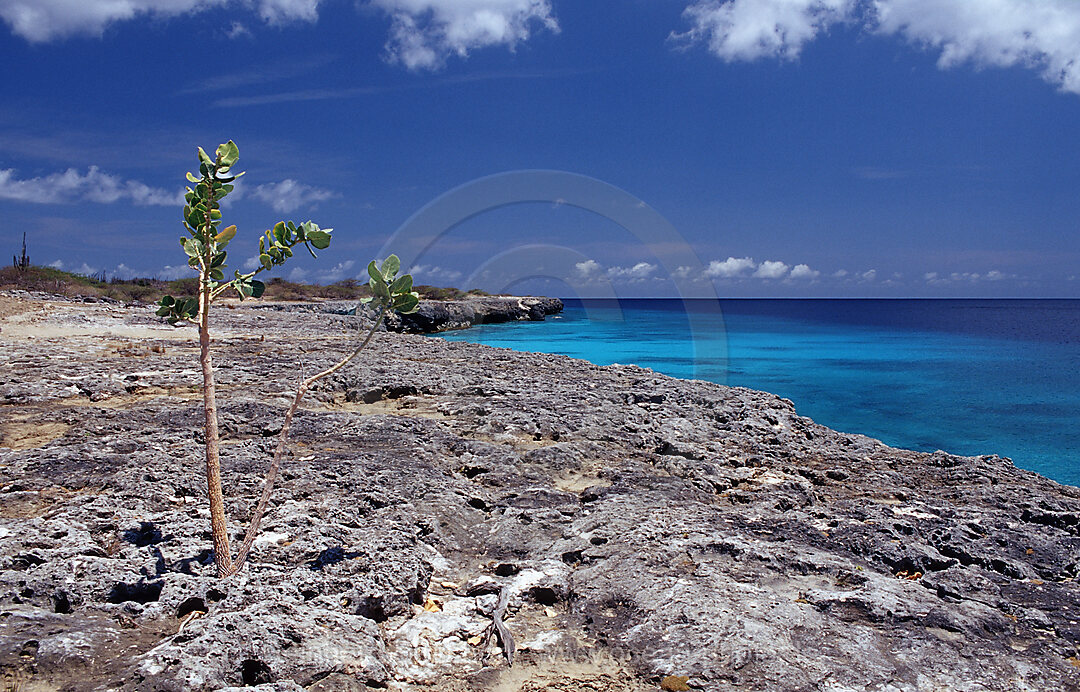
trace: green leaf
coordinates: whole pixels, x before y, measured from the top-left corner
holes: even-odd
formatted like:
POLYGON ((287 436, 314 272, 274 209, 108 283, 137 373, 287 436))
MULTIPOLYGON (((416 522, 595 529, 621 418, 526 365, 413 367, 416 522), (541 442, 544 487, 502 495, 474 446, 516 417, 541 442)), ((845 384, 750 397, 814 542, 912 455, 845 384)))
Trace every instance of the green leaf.
POLYGON ((188 242, 182 243, 185 252, 189 257, 196 258, 203 255, 205 249, 203 245, 199 240, 193 239, 183 239, 188 242))
POLYGON ((263 253, 259 254, 259 260, 262 265, 266 270, 270 270, 272 267, 272 259, 270 255, 263 253))
POLYGON ((222 270, 219 268, 212 268, 210 272, 210 277, 214 280, 218 281, 222 280, 224 275, 222 270))
MULTIPOLYGON (((214 166, 214 160, 209 157, 209 156, 202 147, 198 147, 198 156, 202 165, 209 166, 214 166)), ((204 172, 204 176, 206 175, 204 172)))
POLYGON ((307 232, 306 236, 311 245, 320 250, 328 248, 331 241, 331 236, 329 232, 317 228, 307 232))
POLYGON ((195 176, 190 172, 186 172, 186 179, 191 182, 194 183, 199 183, 200 179, 195 176))
POLYGON ((412 313, 418 308, 419 298, 416 293, 407 293, 396 298, 392 307, 397 311, 404 314, 412 313))
POLYGON ((214 220, 221 219, 222 215, 220 210, 216 209, 211 210, 210 214, 210 218, 214 220))
POLYGON ((384 283, 383 277, 377 266, 376 262, 373 259, 369 264, 367 268, 368 273, 373 283, 384 283))
MULTIPOLYGON (((230 225, 215 236, 215 240, 220 243, 227 243, 235 237, 238 228, 234 225, 230 225)), ((220 213, 218 213, 218 217, 220 217, 220 213)))
POLYGON ((390 294, 397 295, 411 292, 413 283, 412 275, 406 274, 394 280, 390 287, 390 294))
POLYGON ((286 227, 284 222, 279 222, 272 228, 272 237, 279 243, 284 244, 286 231, 286 227))
POLYGON ((215 268, 223 266, 227 256, 227 252, 219 252, 214 255, 210 264, 211 268, 215 268))
POLYGON ((251 283, 252 293, 252 297, 256 298, 260 298, 263 294, 265 290, 265 285, 263 282, 256 280, 252 280, 251 283))
POLYGON ((381 269, 382 276, 388 281, 392 280, 396 275, 400 268, 401 263, 399 259, 395 254, 391 254, 383 263, 381 269))
POLYGON ((372 278, 369 282, 369 285, 374 295, 380 298, 389 299, 390 296, 387 285, 381 278, 377 279, 372 278))
POLYGON ((230 167, 238 161, 239 154, 237 145, 230 139, 228 142, 219 146, 216 152, 223 166, 230 167))

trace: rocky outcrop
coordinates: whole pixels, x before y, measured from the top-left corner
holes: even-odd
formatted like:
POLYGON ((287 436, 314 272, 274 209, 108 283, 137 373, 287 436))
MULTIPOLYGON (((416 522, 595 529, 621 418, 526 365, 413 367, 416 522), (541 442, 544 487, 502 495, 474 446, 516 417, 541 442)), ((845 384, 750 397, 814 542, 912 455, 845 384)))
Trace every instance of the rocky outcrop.
MULTIPOLYGON (((414 313, 405 315, 390 313, 384 318, 387 331, 420 334, 430 334, 467 328, 479 324, 490 324, 517 321, 542 321, 546 316, 559 313, 564 309, 561 299, 546 297, 489 297, 469 296, 462 299, 440 301, 423 299, 414 313)), ((256 308, 291 312, 322 313, 336 315, 356 315, 358 305, 356 301, 318 301, 320 302, 286 303, 268 302, 257 304, 256 308)), ((372 313, 361 307, 361 320, 372 319, 372 313)))
POLYGON ((470 297, 462 300, 444 301, 422 301, 416 312, 406 315, 393 314, 387 318, 388 330, 409 333, 428 334, 451 330, 467 328, 474 325, 530 320, 541 321, 548 315, 561 312, 564 304, 557 298, 535 297, 470 297))
MULTIPOLYGON (((215 689, 245 685, 271 690, 645 690, 672 689, 719 690, 1080 690, 1080 518, 1080 491, 1017 469, 1007 459, 899 451, 862 436, 832 431, 798 415, 792 403, 762 392, 670 378, 632 366, 608 366, 403 334, 381 334, 357 363, 312 392, 294 424, 293 444, 249 568, 232 580, 213 578, 201 466, 197 366, 192 330, 166 328, 149 314, 115 306, 35 303, 7 318, 0 333, 8 363, 0 379, 0 671, 26 689, 215 689), (489 629, 502 597, 517 650, 512 669, 489 629)), ((234 532, 250 514, 295 375, 330 363, 351 338, 334 315, 241 309, 216 311, 226 494, 234 532)))

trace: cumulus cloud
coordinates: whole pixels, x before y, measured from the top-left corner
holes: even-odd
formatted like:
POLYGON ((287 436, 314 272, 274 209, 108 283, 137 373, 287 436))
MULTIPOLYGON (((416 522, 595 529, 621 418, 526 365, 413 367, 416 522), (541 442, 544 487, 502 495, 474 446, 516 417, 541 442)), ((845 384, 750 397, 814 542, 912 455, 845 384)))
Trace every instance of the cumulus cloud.
POLYGON ((185 264, 183 265, 166 265, 155 274, 157 278, 170 281, 195 275, 195 269, 185 264))
POLYGON ((858 275, 858 276, 862 281, 871 282, 875 280, 877 276, 877 269, 871 269, 858 275))
POLYGON ((820 271, 811 269, 807 264, 798 264, 791 270, 790 277, 792 279, 815 279, 820 275, 820 271))
POLYGON ((602 266, 594 260, 590 259, 575 264, 575 272, 579 278, 588 280, 596 277, 603 272, 602 266))
POLYGON ((830 0, 697 0, 684 11, 691 29, 674 37, 688 43, 704 43, 713 54, 727 61, 767 58, 796 59, 806 44, 835 25, 858 24, 870 33, 898 36, 916 46, 937 51, 939 68, 945 69, 964 64, 1001 67, 1020 66, 1036 70, 1047 81, 1065 91, 1080 93, 1080 2, 1073 0, 830 0))
POLYGON ((729 256, 726 260, 721 261, 715 260, 711 261, 705 271, 705 276, 709 278, 736 278, 744 276, 748 274, 756 268, 756 264, 751 257, 737 258, 729 256))
POLYGON ((392 17, 391 35, 386 47, 390 59, 412 70, 437 69, 452 55, 466 57, 472 50, 492 46, 504 46, 512 50, 521 42, 527 40, 536 27, 558 32, 559 27, 549 0, 372 0, 372 4, 388 13, 392 17))
POLYGON ((779 261, 763 261, 752 275, 756 278, 769 279, 777 279, 782 278, 788 273, 789 267, 786 263, 779 261))
POLYGON ((334 283, 346 278, 356 263, 352 260, 348 260, 338 263, 331 268, 319 271, 316 276, 317 283, 334 283))
POLYGON ((410 268, 408 273, 418 279, 422 278, 427 281, 454 283, 462 278, 462 272, 434 265, 415 265, 410 268))
POLYGON ((250 195, 268 204, 276 211, 283 213, 290 213, 302 207, 309 207, 323 201, 338 197, 338 193, 304 184, 292 179, 287 179, 280 182, 263 184, 256 187, 250 195))
POLYGON ((657 269, 656 265, 646 262, 640 262, 630 267, 624 267, 614 266, 607 269, 607 275, 613 279, 622 279, 632 281, 642 281, 651 277, 657 269))
POLYGON ((684 15, 693 25, 687 33, 675 36, 686 41, 706 43, 710 51, 727 61, 756 59, 764 57, 776 57, 792 59, 798 56, 804 45, 830 26, 848 19, 856 4, 855 0, 700 0, 686 8, 684 15))
POLYGON ((17 179, 14 169, 0 169, 0 199, 46 204, 69 203, 82 201, 108 204, 123 200, 138 205, 146 206, 157 205, 162 206, 183 205, 183 192, 151 187, 139 181, 129 180, 125 181, 115 176, 102 172, 97 166, 91 166, 85 175, 73 168, 46 176, 26 179, 17 179))
POLYGON ((923 275, 924 280, 930 284, 937 285, 949 283, 973 283, 983 281, 989 281, 993 282, 1016 278, 1015 275, 1007 274, 999 270, 993 269, 984 273, 974 272, 952 272, 946 275, 938 272, 928 272, 923 275))
POLYGON ((100 36, 110 24, 143 16, 163 19, 223 6, 254 7, 262 19, 268 23, 280 23, 297 20, 315 21, 320 0, 192 0, 0 0, 0 17, 10 25, 13 32, 31 42, 45 42, 77 34, 100 36))

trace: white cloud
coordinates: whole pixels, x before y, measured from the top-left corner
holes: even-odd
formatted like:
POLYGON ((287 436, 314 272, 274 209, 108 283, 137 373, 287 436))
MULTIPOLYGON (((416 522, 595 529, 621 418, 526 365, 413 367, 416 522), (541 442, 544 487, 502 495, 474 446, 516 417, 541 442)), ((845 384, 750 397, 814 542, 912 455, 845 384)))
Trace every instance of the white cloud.
POLYGON ((691 21, 692 27, 687 33, 674 36, 690 42, 706 42, 710 51, 727 61, 756 59, 764 57, 776 57, 792 59, 798 56, 804 44, 832 25, 847 19, 856 5, 855 0, 700 0, 685 9, 684 16, 691 21))
POLYGON ((751 257, 737 258, 729 256, 726 260, 722 261, 714 260, 710 262, 704 273, 706 277, 714 279, 721 278, 735 278, 744 276, 756 268, 757 265, 751 257))
POLYGON ((871 269, 858 275, 858 276, 862 281, 871 282, 875 280, 877 276, 877 269, 871 269))
POLYGON ((758 59, 764 57, 796 59, 806 44, 836 24, 859 24, 872 33, 898 36, 919 47, 940 51, 937 63, 942 70, 970 62, 977 67, 990 66, 1003 67, 1020 66, 1036 70, 1047 81, 1066 91, 1080 94, 1080 1, 1066 0, 697 0, 684 11, 691 25, 690 31, 672 36, 689 43, 705 43, 710 51, 726 61, 758 59))
POLYGON ((318 17, 318 7, 321 0, 260 0, 258 7, 261 18, 268 23, 278 24, 293 20, 315 21, 318 17))
POLYGON ((798 264, 791 270, 790 277, 792 279, 815 279, 820 275, 820 271, 811 269, 807 264, 798 264))
POLYGON ((170 281, 182 278, 191 277, 196 275, 195 270, 186 264, 184 265, 166 265, 156 273, 156 277, 161 279, 170 281))
POLYGON ((65 264, 62 260, 58 259, 53 262, 47 265, 49 267, 60 270, 64 269, 65 264))
POLYGON ((83 262, 80 267, 70 270, 73 274, 74 273, 86 276, 92 276, 98 273, 99 271, 96 267, 92 267, 85 262, 83 262))
POLYGON ((631 281, 642 281, 651 277, 656 270, 657 266, 647 262, 640 262, 631 267, 624 267, 614 266, 607 269, 607 275, 613 279, 623 279, 631 281))
POLYGON ((343 279, 349 274, 349 272, 356 263, 352 260, 347 260, 337 264, 331 268, 319 271, 316 276, 317 282, 324 283, 334 283, 343 279))
POLYGON ((790 266, 780 261, 763 261, 752 275, 756 278, 769 279, 778 279, 784 277, 787 273, 790 266))
POLYGON ((849 273, 846 269, 840 269, 832 274, 833 278, 841 279, 847 277, 849 273))
POLYGON ((300 267, 295 267, 288 273, 287 280, 298 283, 307 283, 308 279, 309 271, 300 267))
POLYGON ((138 181, 131 180, 125 181, 101 171, 92 165, 84 176, 72 167, 61 173, 56 173, 43 177, 24 179, 16 179, 14 169, 0 170, 0 198, 35 203, 67 203, 84 201, 108 204, 123 200, 139 205, 183 206, 183 195, 181 191, 172 192, 159 188, 154 188, 138 181))
POLYGON ((276 211, 282 213, 290 213, 302 207, 309 207, 316 204, 339 196, 337 193, 300 183, 292 179, 287 179, 280 182, 260 185, 251 192, 251 196, 266 202, 276 211))
POLYGON ((446 282, 451 283, 455 282, 462 278, 462 272, 434 265, 415 265, 410 268, 408 273, 412 275, 417 279, 423 278, 428 281, 446 282))
POLYGON ((594 260, 590 259, 575 264, 575 271, 579 278, 588 280, 597 276, 603 271, 602 266, 594 260))
MULTIPOLYGON (((280 23, 297 20, 315 21, 320 0, 186 0, 0 0, 0 17, 10 25, 13 32, 31 42, 44 42, 77 34, 100 36, 110 24, 143 16, 163 19, 229 5, 244 8, 254 6, 262 19, 268 23, 280 23)), ((234 34, 239 24, 235 22, 230 33, 234 34)))
POLYGON ((252 36, 252 32, 242 23, 235 20, 226 34, 231 39, 237 39, 243 37, 248 37, 252 36))
POLYGON ((372 4, 386 11, 392 18, 391 36, 387 44, 387 51, 392 61, 399 62, 409 69, 438 69, 450 55, 466 57, 471 50, 491 46, 505 46, 513 50, 518 43, 528 39, 536 26, 558 33, 559 28, 549 0, 372 0, 372 4))
POLYGON ((999 281, 1016 278, 1016 275, 1008 274, 995 269, 981 274, 977 272, 953 272, 946 276, 942 275, 937 272, 928 272, 923 275, 924 280, 928 283, 938 285, 953 282, 964 282, 973 283, 981 281, 999 281))

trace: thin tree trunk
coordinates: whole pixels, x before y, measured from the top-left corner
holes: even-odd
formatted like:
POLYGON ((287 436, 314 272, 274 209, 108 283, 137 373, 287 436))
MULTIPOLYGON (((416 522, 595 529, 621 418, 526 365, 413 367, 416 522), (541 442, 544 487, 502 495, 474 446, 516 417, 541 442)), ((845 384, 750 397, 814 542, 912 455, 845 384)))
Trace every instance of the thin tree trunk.
POLYGON ((270 498, 286 447, 291 423, 304 395, 316 381, 335 372, 347 364, 367 346, 383 319, 388 308, 383 306, 364 340, 348 355, 329 368, 300 382, 293 401, 286 413, 270 468, 267 474, 262 493, 253 514, 243 542, 235 561, 231 566, 229 574, 236 574, 244 565, 258 532, 261 521, 270 498))
POLYGON ((219 451, 219 436, 213 366, 211 361, 209 326, 210 291, 205 271, 200 271, 199 335, 200 347, 200 360, 202 368, 205 421, 205 450, 207 485, 210 507, 215 566, 219 578, 232 574, 231 548, 229 542, 222 490, 219 451))

